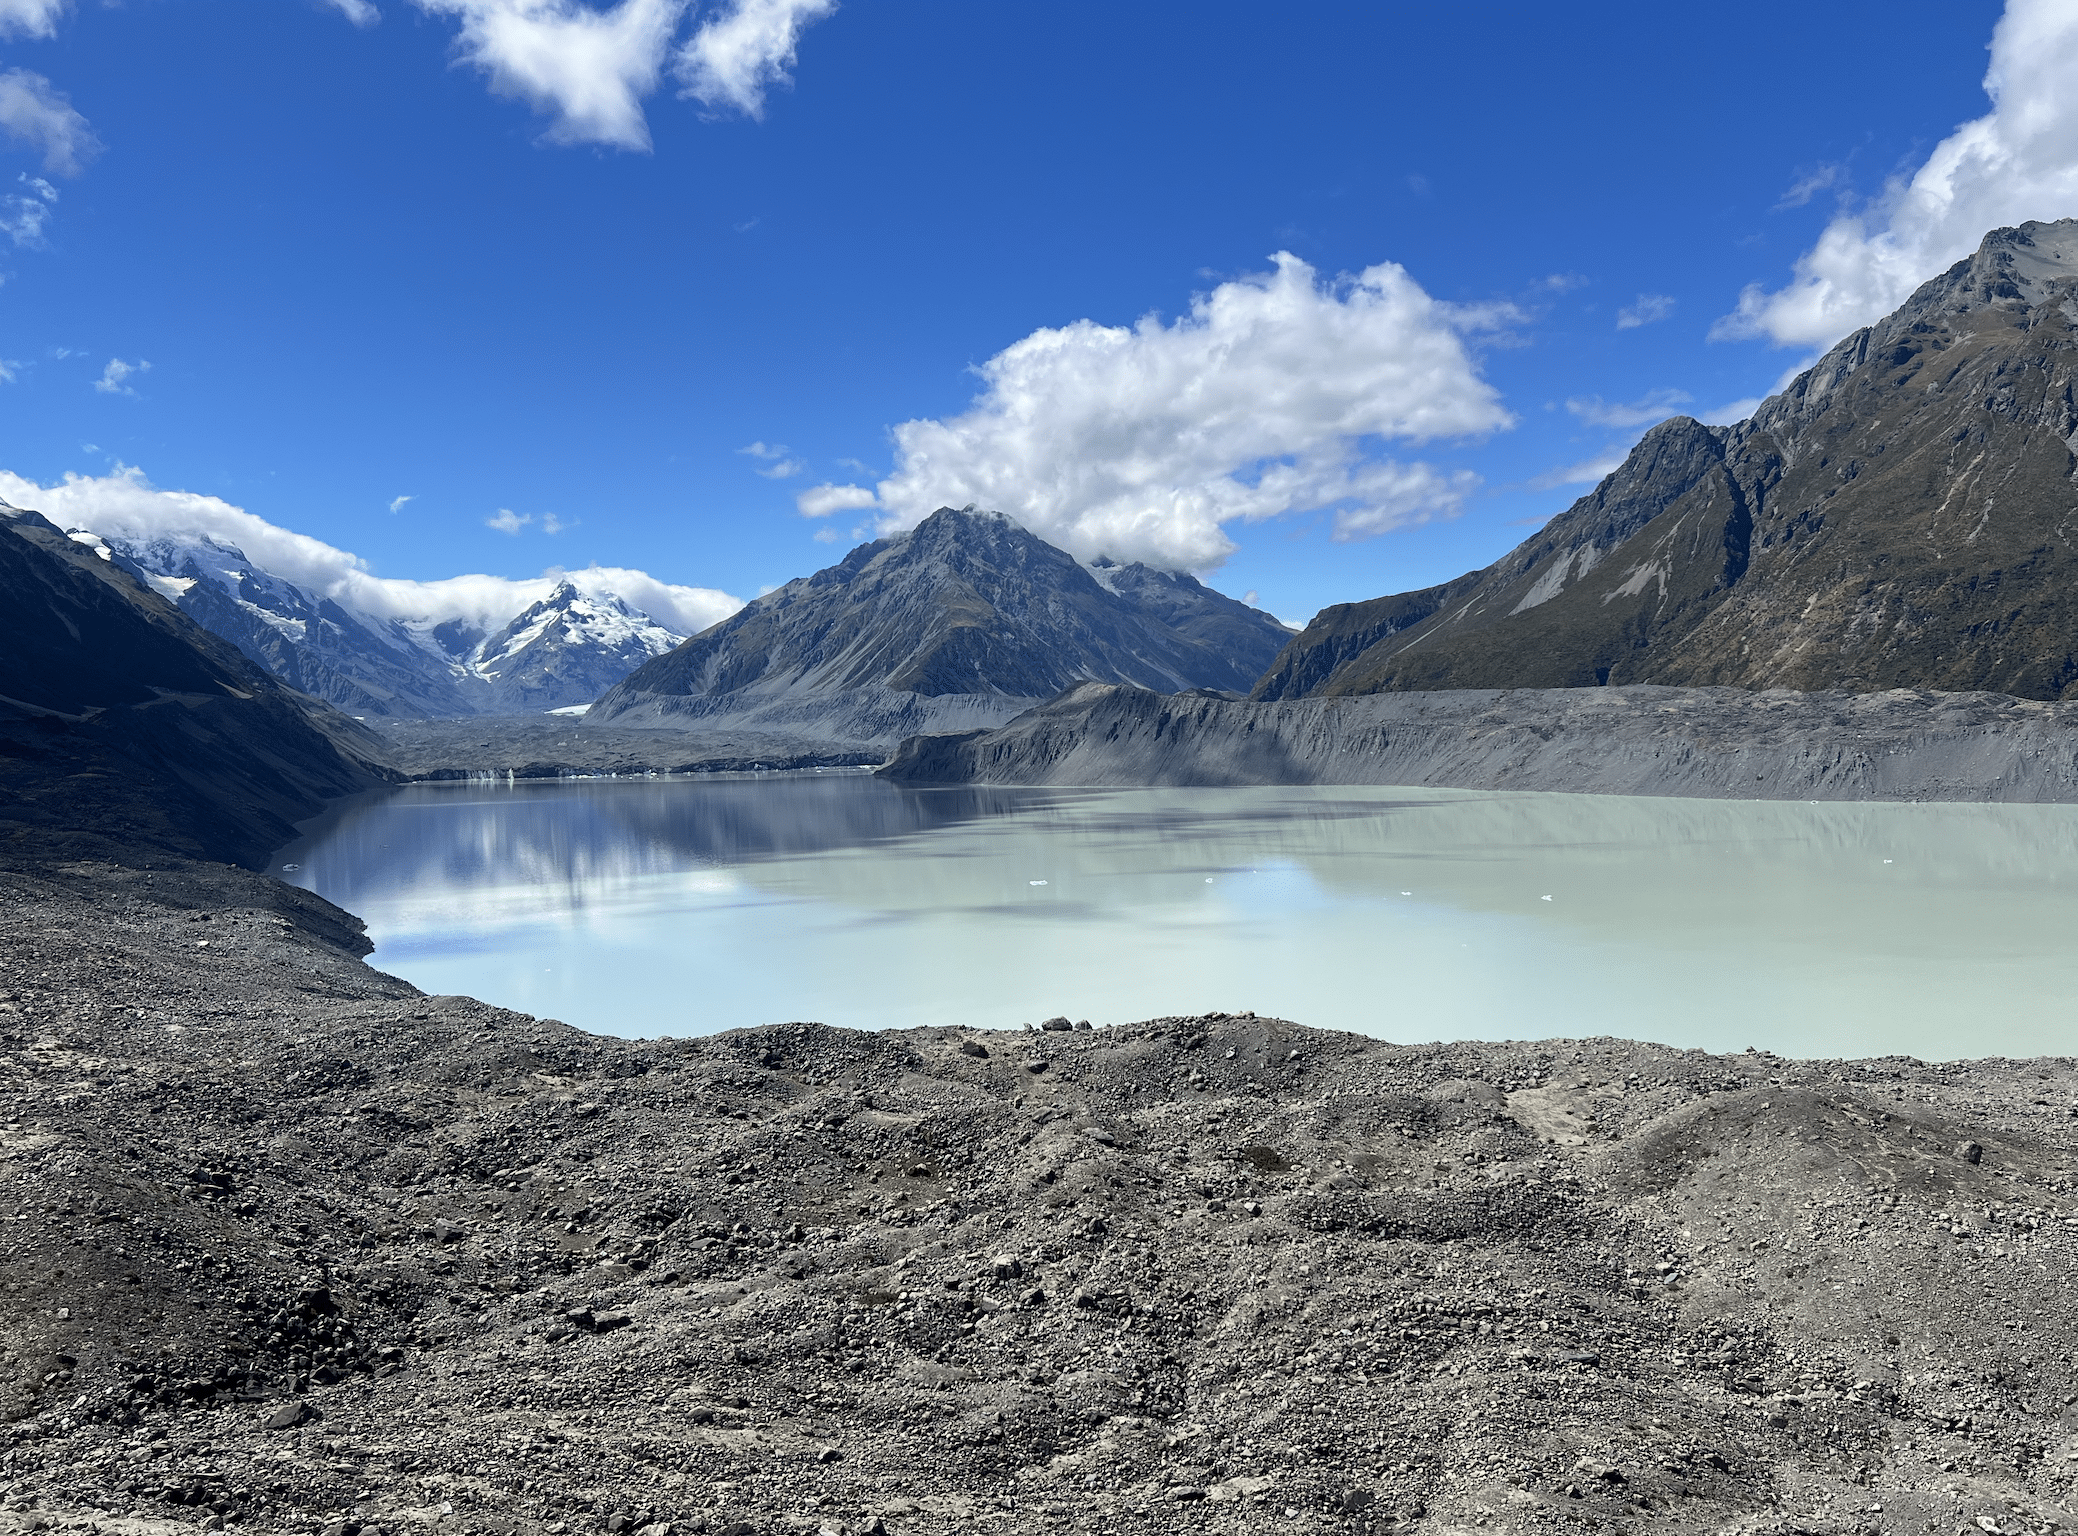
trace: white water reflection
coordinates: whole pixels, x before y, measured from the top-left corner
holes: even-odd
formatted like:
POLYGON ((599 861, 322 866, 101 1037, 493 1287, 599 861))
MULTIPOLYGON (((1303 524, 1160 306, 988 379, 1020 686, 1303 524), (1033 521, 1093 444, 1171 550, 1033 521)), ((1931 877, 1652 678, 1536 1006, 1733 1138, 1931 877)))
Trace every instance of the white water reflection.
POLYGON ((950 1024, 1001 1029, 1056 1013, 1107 1023, 1173 1013, 1247 1010, 1402 1040, 1618 1035, 1721 1050, 1754 1045, 1796 1055, 2071 1053, 2078 913, 2078 807, 1800 804, 1354 788, 1095 791, 919 789, 837 774, 765 779, 418 786, 349 805, 276 861, 303 866, 291 877, 364 917, 378 946, 371 962, 433 992, 462 992, 615 1035, 686 1034, 798 1018, 856 1027, 950 1024))

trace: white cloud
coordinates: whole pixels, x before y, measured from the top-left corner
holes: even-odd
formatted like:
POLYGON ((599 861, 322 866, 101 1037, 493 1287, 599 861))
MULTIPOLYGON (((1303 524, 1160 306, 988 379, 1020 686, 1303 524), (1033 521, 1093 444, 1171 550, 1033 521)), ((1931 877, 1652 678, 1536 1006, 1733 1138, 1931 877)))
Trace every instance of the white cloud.
POLYGON ((604 12, 578 0, 417 0, 423 10, 459 17, 458 58, 484 71, 494 92, 522 100, 555 118, 546 137, 558 143, 597 143, 634 150, 648 150, 651 139, 640 102, 658 86, 665 53, 685 8, 685 0, 623 0, 604 12))
POLYGON ((1707 425, 1722 426, 1734 425, 1750 418, 1763 402, 1763 397, 1745 397, 1724 404, 1709 410, 1692 412, 1697 420, 1707 425))
POLYGON ((327 0, 331 5, 356 27, 367 28, 379 23, 381 16, 377 7, 368 0, 327 0))
POLYGON ((714 110, 732 109, 754 119, 762 118, 766 90, 792 83, 786 72, 795 62, 798 39, 804 28, 836 11, 836 0, 735 0, 728 9, 704 21, 678 54, 674 70, 684 86, 683 94, 714 110))
MULTIPOLYGON (((1166 325, 1153 315, 1128 328, 1088 322, 1036 331, 980 366, 984 390, 965 413, 948 419, 911 421, 894 428, 897 468, 870 493, 882 511, 882 532, 911 527, 942 504, 999 510, 1083 559, 1105 555, 1178 569, 1211 570, 1233 550, 1223 524, 1333 508, 1338 538, 1362 537, 1459 510, 1476 480, 1380 457, 1378 442, 1459 438, 1507 428, 1514 420, 1479 373, 1464 336, 1520 318, 1509 305, 1462 307, 1437 302, 1394 263, 1325 283, 1301 259, 1279 252, 1273 271, 1230 281, 1194 299, 1190 313, 1166 325)), ((858 486, 821 486, 798 499, 805 516, 866 505, 870 494, 858 486)))
POLYGON ((21 174, 16 180, 28 191, 0 197, 0 229, 17 247, 41 245, 43 230, 58 196, 56 189, 44 179, 21 174))
POLYGON ((768 461, 767 466, 755 471, 766 478, 779 479, 790 478, 805 472, 807 465, 801 459, 791 456, 785 445, 770 445, 759 440, 737 451, 742 454, 768 461))
POLYGON ((413 495, 405 494, 393 498, 389 504, 388 510, 393 515, 399 512, 406 504, 415 499, 413 495))
POLYGON ((545 514, 540 520, 540 527, 544 533, 552 536, 560 533, 571 527, 576 527, 575 523, 565 521, 554 514, 545 514))
POLYGON ((1595 484, 1619 467, 1628 456, 1631 445, 1608 449, 1597 455, 1577 463, 1548 470, 1532 478, 1528 483, 1532 489, 1546 490, 1572 484, 1595 484))
POLYGON ((1802 177, 1789 188, 1775 206, 1777 210, 1805 206, 1820 191, 1831 189, 1839 185, 1845 173, 1845 167, 1836 163, 1829 163, 1802 177))
POLYGON ((1616 322, 1616 329, 1623 330, 1641 327, 1666 319, 1672 314, 1676 306, 1676 299, 1670 295, 1640 293, 1634 304, 1620 308, 1616 322))
MULTIPOLYGON (((69 99, 42 76, 19 68, 0 73, 0 134, 42 151, 45 168, 56 175, 76 176, 101 147, 88 121, 70 106, 69 99)), ((3 9, 11 0, 0 0, 3 9)))
POLYGON ((594 566, 575 571, 554 566, 537 578, 522 580, 474 573, 431 582, 375 577, 358 557, 316 539, 290 531, 215 497, 157 489, 134 467, 122 467, 101 478, 70 475, 51 487, 0 470, 0 500, 42 513, 63 528, 88 528, 106 538, 214 538, 238 547, 259 566, 356 611, 378 617, 442 622, 459 618, 483 627, 501 625, 529 604, 547 596, 558 579, 566 578, 586 593, 618 595, 679 633, 694 634, 738 610, 741 601, 722 591, 666 583, 642 571, 594 566))
POLYGON ((102 376, 93 386, 96 392, 114 395, 135 395, 135 391, 125 382, 132 376, 150 371, 152 365, 149 361, 127 362, 118 358, 111 358, 105 367, 102 376))
POLYGON ((500 509, 495 515, 485 520, 485 527, 511 535, 516 535, 533 521, 531 515, 518 514, 509 509, 500 509))
POLYGON ((871 489, 854 485, 838 485, 824 484, 803 491, 796 496, 797 508, 803 516, 813 518, 825 517, 843 511, 859 510, 880 506, 879 496, 871 489))
POLYGON ((55 37, 57 22, 68 8, 69 0, 0 0, 0 37, 18 34, 30 37, 55 37))
POLYGON ((1665 388, 1651 391, 1634 402, 1606 402, 1599 396, 1569 398, 1565 409, 1591 425, 1623 428, 1651 424, 1680 413, 1677 408, 1690 402, 1693 397, 1678 389, 1665 388))
POLYGON ((1791 283, 1772 294, 1755 285, 1743 291, 1737 310, 1716 323, 1713 338, 1764 337, 1781 346, 1823 347, 1894 310, 1917 286, 1972 252, 1993 228, 2078 215, 2078 6, 2070 0, 2010 0, 1992 36, 1990 68, 1983 83, 1994 110, 1950 133, 1910 178, 1895 178, 1866 209, 1834 217, 1814 247, 1797 260, 1791 283))

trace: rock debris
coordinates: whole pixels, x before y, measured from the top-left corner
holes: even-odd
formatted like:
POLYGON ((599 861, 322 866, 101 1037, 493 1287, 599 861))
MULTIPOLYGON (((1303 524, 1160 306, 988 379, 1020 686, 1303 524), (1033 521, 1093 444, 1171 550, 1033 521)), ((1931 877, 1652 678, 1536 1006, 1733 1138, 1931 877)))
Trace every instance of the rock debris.
POLYGON ((2071 1062, 1804 1062, 1597 1040, 1399 1045, 1242 1014, 993 1035, 936 1029, 870 1035, 803 1023, 691 1039, 608 1040, 459 997, 428 997, 363 965, 353 920, 308 894, 232 868, 160 858, 155 869, 79 860, 0 874, 0 1520, 16 1528, 140 1533, 222 1528, 337 1536, 879 1532, 2046 1531, 2071 1524, 2078 1192, 2071 1062))

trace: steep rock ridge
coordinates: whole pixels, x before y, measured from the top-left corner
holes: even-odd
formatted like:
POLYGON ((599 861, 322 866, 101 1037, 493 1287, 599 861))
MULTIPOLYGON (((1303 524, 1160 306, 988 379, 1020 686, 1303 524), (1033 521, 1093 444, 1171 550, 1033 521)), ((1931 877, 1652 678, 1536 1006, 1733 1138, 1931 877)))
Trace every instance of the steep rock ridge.
POLYGON ((1087 568, 1001 514, 942 508, 912 532, 862 545, 836 565, 790 583, 637 671, 598 702, 587 721, 624 725, 724 718, 845 738, 895 741, 918 730, 993 723, 1087 678, 1153 687, 1246 689, 1290 636, 1273 618, 1206 588, 1192 578, 1133 565, 1087 568))
POLYGON ((569 581, 489 633, 465 621, 410 620, 352 611, 322 594, 261 569, 236 546, 214 538, 132 540, 73 530, 71 536, 135 575, 182 611, 286 683, 351 713, 372 718, 444 718, 489 713, 519 713, 588 704, 640 664, 667 651, 683 639, 613 593, 585 594, 569 581))
POLYGON ((1794 692, 1618 686, 1597 689, 1416 691, 1277 702, 1244 702, 1213 694, 1162 695, 1124 686, 1086 684, 993 730, 920 736, 905 742, 881 773, 911 783, 1096 787, 1360 784, 1748 799, 2078 802, 2078 703, 2044 703, 1988 694, 1794 692))
POLYGON ((2040 699, 2078 697, 2078 219, 1993 231, 1976 254, 1929 282, 1892 316, 1849 337, 1739 426, 1717 430, 1681 417, 1656 427, 1597 489, 1495 565, 1432 589, 1327 609, 1284 652, 1254 690, 1259 700, 1450 688, 1575 687, 1622 683, 1875 691, 1898 687, 1994 691, 2040 699))
POLYGON ((242 863, 256 862, 293 834, 293 822, 316 813, 324 799, 375 786, 390 776, 379 740, 326 705, 293 693, 127 574, 96 557, 39 515, 0 505, 0 605, 9 617, 0 634, 0 837, 9 852, 51 848, 52 838, 83 848, 145 844, 242 863))

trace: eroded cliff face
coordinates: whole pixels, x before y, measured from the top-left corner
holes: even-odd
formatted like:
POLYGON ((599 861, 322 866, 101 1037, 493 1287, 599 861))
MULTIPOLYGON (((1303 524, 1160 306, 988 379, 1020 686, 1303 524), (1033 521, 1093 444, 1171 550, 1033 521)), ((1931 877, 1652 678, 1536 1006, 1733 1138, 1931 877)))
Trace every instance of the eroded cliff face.
POLYGON ((1846 339, 1739 427, 1717 429, 1680 417, 1656 427, 1597 489, 1495 565, 1436 588, 1326 610, 1281 655, 1254 691, 1258 699, 1473 687, 1573 687, 1620 683, 1876 691, 1899 687, 1993 691, 2040 699, 2073 697, 2078 671, 2078 219, 1994 231, 1975 255, 1925 285, 1895 315, 1846 339))

